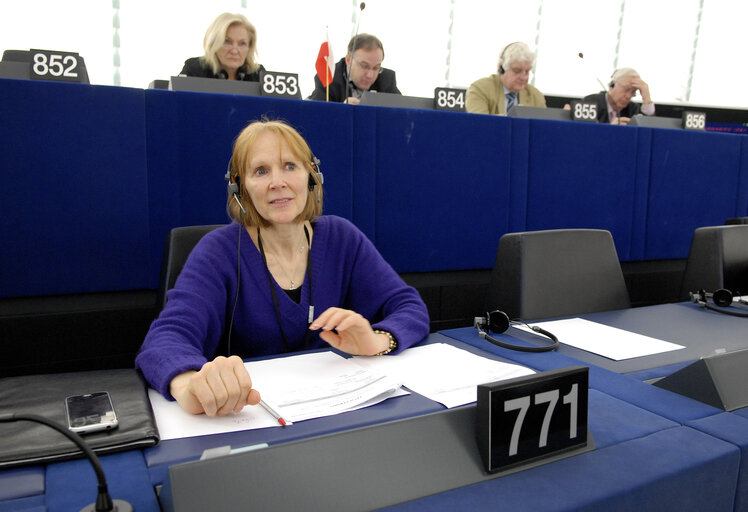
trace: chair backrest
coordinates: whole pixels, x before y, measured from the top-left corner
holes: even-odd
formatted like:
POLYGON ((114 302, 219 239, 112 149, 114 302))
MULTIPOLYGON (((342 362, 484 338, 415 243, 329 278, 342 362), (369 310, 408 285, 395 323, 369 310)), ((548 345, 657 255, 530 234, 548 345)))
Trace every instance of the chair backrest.
POLYGON ((744 224, 748 224, 748 217, 734 217, 732 218, 728 218, 725 223, 727 225, 744 224))
POLYGON ((164 247, 156 306, 160 311, 165 305, 167 300, 166 296, 166 292, 173 287, 190 253, 199 240, 207 233, 223 225, 200 225, 198 226, 191 226, 179 227, 171 229, 167 236, 164 247))
POLYGON ((589 229, 563 229, 528 232, 510 233, 501 236, 487 294, 486 307, 487 311, 498 309, 504 311, 511 319, 520 318, 524 320, 554 317, 610 310, 630 308, 630 299, 612 237, 609 231, 589 229))
POLYGON ((729 225, 702 227, 695 230, 681 286, 680 300, 689 300, 689 292, 697 291, 702 289, 709 292, 724 288, 743 294, 748 294, 748 224, 729 225))

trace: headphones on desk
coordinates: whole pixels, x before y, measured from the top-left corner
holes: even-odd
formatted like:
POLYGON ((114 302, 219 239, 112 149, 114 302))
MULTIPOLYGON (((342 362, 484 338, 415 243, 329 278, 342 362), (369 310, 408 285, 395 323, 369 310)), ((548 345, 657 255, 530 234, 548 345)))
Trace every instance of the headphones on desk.
POLYGON ((497 310, 486 313, 486 317, 474 317, 474 326, 478 331, 479 337, 487 340, 495 345, 512 350, 527 352, 543 352, 555 350, 559 344, 557 337, 551 333, 537 326, 531 326, 521 321, 511 321, 504 311, 497 310), (512 323, 520 323, 525 325, 535 332, 548 338, 552 341, 552 345, 540 346, 528 346, 516 345, 500 341, 489 335, 483 328, 487 325, 487 330, 498 334, 506 332, 506 331, 512 323))
POLYGON ((694 292, 689 292, 691 301, 706 309, 729 315, 740 317, 748 317, 748 312, 731 311, 723 308, 727 308, 733 304, 735 298, 737 297, 739 303, 748 305, 748 300, 742 299, 739 292, 734 293, 726 289, 719 289, 712 293, 701 290, 694 292), (715 305, 709 304, 708 300, 710 297, 715 305))

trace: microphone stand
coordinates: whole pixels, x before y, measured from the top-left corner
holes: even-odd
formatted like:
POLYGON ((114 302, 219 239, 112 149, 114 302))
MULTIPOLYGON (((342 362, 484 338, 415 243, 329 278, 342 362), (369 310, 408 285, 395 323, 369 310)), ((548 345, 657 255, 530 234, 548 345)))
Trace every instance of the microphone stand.
POLYGON ((350 93, 351 89, 350 84, 351 81, 350 76, 350 68, 352 68, 353 62, 353 57, 355 53, 356 49, 356 44, 359 31, 360 24, 362 13, 365 8, 365 2, 361 2, 359 6, 361 12, 358 18, 352 46, 350 56, 351 54, 351 62, 350 66, 346 70, 346 83, 344 103, 346 103, 348 98, 350 97, 350 93))
POLYGON ((132 512, 133 508, 128 502, 121 500, 113 500, 109 494, 107 487, 105 475, 99 459, 94 452, 77 433, 69 430, 48 419, 38 415, 28 414, 0 414, 0 423, 5 422, 12 422, 22 420, 40 423, 56 430, 70 439, 86 456, 93 467, 98 483, 98 493, 96 502, 84 507, 80 512, 132 512))

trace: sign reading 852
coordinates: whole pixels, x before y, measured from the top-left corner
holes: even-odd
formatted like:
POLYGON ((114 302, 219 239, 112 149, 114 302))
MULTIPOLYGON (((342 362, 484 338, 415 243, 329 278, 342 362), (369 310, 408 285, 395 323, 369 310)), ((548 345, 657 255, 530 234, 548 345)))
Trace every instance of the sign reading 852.
POLYGON ((81 60, 78 53, 57 51, 41 50, 30 50, 31 63, 30 78, 35 79, 58 81, 81 82, 80 66, 81 60))

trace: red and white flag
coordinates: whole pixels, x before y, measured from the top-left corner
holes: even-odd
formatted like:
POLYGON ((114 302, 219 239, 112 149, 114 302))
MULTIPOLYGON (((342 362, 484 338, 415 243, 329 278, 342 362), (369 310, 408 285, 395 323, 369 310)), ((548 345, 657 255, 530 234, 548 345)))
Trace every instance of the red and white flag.
POLYGON ((326 87, 331 83, 333 79, 335 62, 334 61, 331 44, 330 44, 328 35, 326 35, 326 41, 321 44, 315 67, 319 78, 323 86, 326 87))

